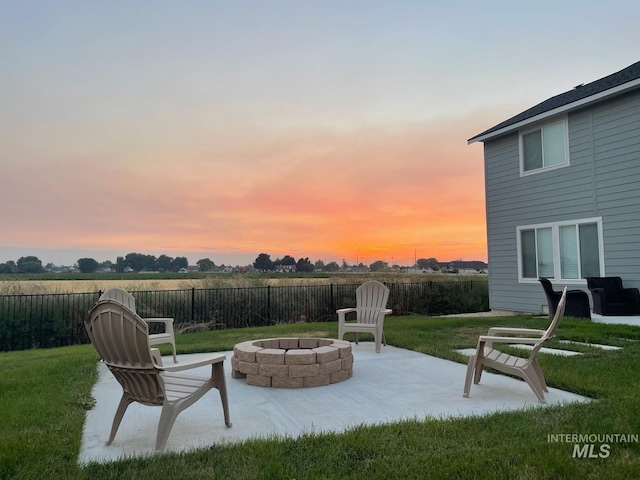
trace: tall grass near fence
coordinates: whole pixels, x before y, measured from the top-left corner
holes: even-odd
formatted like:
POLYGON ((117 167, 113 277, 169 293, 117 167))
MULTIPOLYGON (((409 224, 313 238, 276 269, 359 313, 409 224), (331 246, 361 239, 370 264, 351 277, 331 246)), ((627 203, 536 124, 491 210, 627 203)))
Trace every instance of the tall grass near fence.
POLYGON ((87 343, 89 340, 83 324, 83 320, 91 306, 97 301, 99 294, 42 294, 38 295, 0 295, 0 351, 19 350, 34 348, 48 348, 87 343))
MULTIPOLYGON (((177 332, 187 332, 307 322, 335 321, 335 309, 355 306, 355 291, 359 284, 282 285, 263 284, 238 288, 194 288, 174 290, 131 291, 136 300, 136 311, 143 317, 172 317, 177 332)), ((33 348, 46 348, 88 343, 83 323, 86 313, 98 299, 101 292, 94 293, 18 294, 0 295, 0 351, 23 350, 33 348)), ((410 283, 387 283, 390 293, 388 304, 394 315, 436 315, 488 311, 488 286, 485 278, 441 282, 433 281, 410 283)))

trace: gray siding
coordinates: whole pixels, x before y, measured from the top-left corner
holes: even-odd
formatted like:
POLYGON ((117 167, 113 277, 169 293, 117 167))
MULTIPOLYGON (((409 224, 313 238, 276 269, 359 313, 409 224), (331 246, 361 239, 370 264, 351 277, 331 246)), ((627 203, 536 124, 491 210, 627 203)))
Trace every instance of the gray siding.
MULTIPOLYGON (((547 300, 539 283, 518 283, 516 226, 597 217, 602 217, 605 275, 621 276, 627 285, 640 287, 640 92, 634 92, 569 113, 568 121, 570 166, 520 178, 519 166, 518 133, 514 133, 486 142, 484 149, 489 271, 490 305, 492 309, 539 312, 547 300)), ((585 282, 570 283, 569 288, 582 288, 587 291, 585 282)), ((557 289, 564 285, 554 284, 557 289)))

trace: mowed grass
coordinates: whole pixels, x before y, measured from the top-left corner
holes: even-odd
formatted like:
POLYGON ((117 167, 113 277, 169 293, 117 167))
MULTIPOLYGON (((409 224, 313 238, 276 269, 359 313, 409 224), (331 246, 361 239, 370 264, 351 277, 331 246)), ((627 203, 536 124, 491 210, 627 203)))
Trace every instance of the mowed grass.
MULTIPOLYGON (((368 427, 356 427, 342 434, 309 435, 299 439, 276 438, 221 447, 216 445, 191 453, 157 455, 149 458, 78 467, 77 460, 85 413, 92 406, 91 389, 94 381, 97 356, 90 345, 55 349, 0 353, 0 404, 4 415, 0 416, 0 478, 143 479, 171 478, 190 479, 210 478, 231 479, 333 478, 340 479, 441 478, 569 479, 578 478, 637 478, 640 470, 640 443, 613 443, 608 458, 572 458, 574 444, 549 442, 549 435, 564 433, 587 434, 640 434, 640 371, 640 328, 597 324, 567 317, 560 326, 555 344, 561 339, 621 346, 622 350, 608 351, 586 346, 561 347, 581 350, 584 355, 569 357, 542 354, 540 361, 549 385, 592 397, 595 402, 500 413, 478 417, 441 420, 434 418, 368 427)), ((460 362, 467 360, 454 349, 474 347, 478 336, 490 326, 546 327, 548 319, 525 316, 482 318, 435 318, 417 317, 388 317, 384 330, 389 344, 460 362)), ((238 341, 275 336, 337 336, 336 322, 295 324, 181 335, 177 340, 180 353, 230 350, 238 341)), ((451 378, 459 385, 461 395, 464 378, 451 378)))

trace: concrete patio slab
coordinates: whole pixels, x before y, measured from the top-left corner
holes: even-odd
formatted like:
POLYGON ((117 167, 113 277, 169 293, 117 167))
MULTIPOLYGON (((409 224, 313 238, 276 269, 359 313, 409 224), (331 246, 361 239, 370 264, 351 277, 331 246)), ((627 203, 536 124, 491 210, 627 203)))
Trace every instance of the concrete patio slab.
POLYGON ((640 316, 604 316, 596 313, 592 313, 591 317, 592 322, 598 323, 613 324, 618 324, 636 326, 640 326, 640 316))
MULTIPOLYGON (((296 437, 307 433, 342 432, 361 424, 372 425, 411 419, 458 417, 529 408, 537 408, 566 403, 591 401, 585 397, 553 388, 546 395, 547 405, 540 404, 525 382, 502 375, 485 372, 481 384, 472 386, 470 398, 462 398, 466 365, 391 346, 383 347, 381 353, 376 354, 373 342, 362 342, 353 346, 354 364, 353 377, 346 381, 326 386, 301 389, 274 389, 247 385, 245 379, 231 379, 231 352, 227 352, 225 367, 232 427, 224 427, 222 408, 218 393, 214 390, 179 415, 169 437, 165 452, 177 452, 239 442, 253 438, 269 438, 275 436, 296 437)), ((153 455, 160 409, 132 403, 111 446, 105 444, 122 390, 107 368, 100 364, 98 368, 99 378, 92 392, 97 404, 87 413, 78 461, 82 464, 93 462, 109 462, 120 458, 153 455)), ((194 360, 207 354, 178 355, 180 361, 194 360)), ((210 370, 203 366, 202 373, 206 375, 210 370)), ((171 363, 168 357, 162 360, 171 363)))
POLYGON ((573 345, 588 346, 605 350, 619 350, 623 348, 621 347, 616 346, 601 344, 587 343, 583 342, 579 342, 567 340, 560 340, 559 343, 565 343, 563 344, 573 345))

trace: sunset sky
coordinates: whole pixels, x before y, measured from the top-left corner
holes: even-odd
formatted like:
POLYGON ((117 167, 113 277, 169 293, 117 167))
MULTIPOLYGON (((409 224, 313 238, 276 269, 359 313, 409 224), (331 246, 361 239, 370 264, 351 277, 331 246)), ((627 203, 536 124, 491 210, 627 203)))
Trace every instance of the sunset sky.
POLYGON ((0 263, 35 254, 45 263, 70 264, 87 255, 103 262, 131 252, 187 256, 192 264, 202 258, 233 265, 251 263, 259 253, 353 263, 381 260, 408 266, 417 258, 487 260, 482 144, 467 145, 468 138, 547 98, 619 70, 640 59, 640 1, 450 1, 408 0, 112 1, 13 1, 0 2, 0 263))

